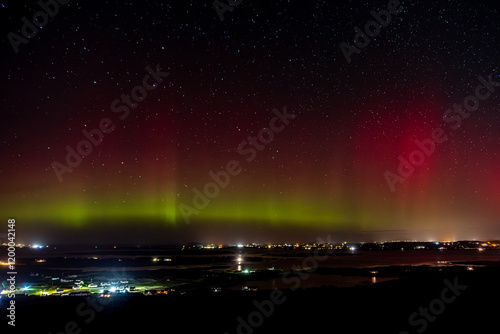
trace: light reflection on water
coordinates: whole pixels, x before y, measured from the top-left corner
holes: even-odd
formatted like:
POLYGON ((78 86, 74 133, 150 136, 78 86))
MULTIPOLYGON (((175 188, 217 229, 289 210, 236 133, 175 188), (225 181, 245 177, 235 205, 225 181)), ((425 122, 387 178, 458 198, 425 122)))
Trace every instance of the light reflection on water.
MULTIPOLYGON (((333 274, 326 275, 313 273, 310 273, 307 279, 301 280, 300 287, 303 288, 308 288, 325 286, 346 287, 352 287, 361 284, 370 284, 383 282, 396 279, 396 277, 374 277, 352 276, 345 276, 333 274)), ((260 289, 264 290, 279 289, 287 289, 293 287, 295 284, 287 284, 280 278, 273 278, 275 279, 248 281, 241 285, 237 285, 229 288, 233 290, 242 290, 244 286, 256 286, 260 289)))
MULTIPOLYGON (((500 251, 494 250, 479 251, 475 250, 423 250, 413 251, 360 251, 346 252, 336 251, 324 261, 320 262, 320 266, 331 268, 357 268, 398 265, 419 265, 442 266, 452 265, 452 262, 481 261, 500 261, 500 251)), ((211 257, 228 257, 226 262, 217 262, 217 266, 226 266, 233 271, 244 271, 265 270, 271 268, 278 270, 288 270, 295 266, 301 267, 305 258, 313 255, 313 251, 291 251, 283 250, 239 249, 221 254, 212 254, 208 252, 204 255, 177 254, 172 256, 174 260, 166 265, 125 266, 128 271, 143 270, 198 268, 210 268, 213 264, 175 264, 175 259, 186 257, 196 258, 211 257)), ((57 269, 92 271, 112 270, 117 267, 103 266, 82 267, 72 268, 66 267, 57 269)), ((114 256, 108 252, 101 256, 97 250, 90 253, 79 253, 78 257, 89 256, 97 256, 101 258, 110 258, 114 256)), ((120 254, 119 257, 124 259, 145 256, 139 251, 136 255, 132 249, 130 254, 120 254)), ((166 256, 170 250, 159 250, 154 256, 166 256)), ((51 268, 49 260, 45 268, 51 268)), ((59 254, 53 254, 54 257, 63 255, 59 254)))
MULTIPOLYGON (((338 268, 359 268, 381 266, 404 265, 419 265, 442 266, 450 265, 454 262, 479 261, 500 261, 500 251, 494 250, 483 251, 473 250, 421 250, 419 251, 366 251, 342 252, 336 252, 325 260, 321 262, 321 267, 338 268)), ((246 262, 251 270, 261 270, 273 266, 277 269, 286 270, 291 268, 294 264, 300 266, 303 260, 307 256, 290 258, 280 257, 276 254, 270 254, 268 258, 278 258, 272 261, 266 261, 266 256, 264 256, 264 261, 246 262)), ((309 254, 313 255, 312 250, 309 254)))
MULTIPOLYGON (((458 251, 450 250, 446 251, 436 250, 424 250, 422 251, 388 251, 348 252, 356 255, 332 256, 320 263, 320 267, 337 268, 360 268, 386 266, 408 265, 417 266, 422 265, 439 266, 464 265, 462 264, 455 264, 452 262, 494 261, 500 261, 500 251, 495 250, 483 252, 476 250, 462 250, 458 251)), ((333 274, 326 274, 309 273, 308 279, 301 280, 301 287, 306 288, 332 285, 338 287, 349 287, 361 284, 372 284, 397 279, 397 277, 381 277, 345 276, 333 274)), ((288 270, 294 266, 301 268, 305 267, 301 265, 306 257, 294 258, 282 258, 272 261, 264 261, 246 262, 244 268, 252 271, 259 270, 270 269, 271 263, 274 269, 288 270)), ((294 284, 285 284, 281 278, 272 278, 274 279, 255 281, 247 281, 245 284, 232 287, 232 289, 239 290, 246 286, 257 286, 261 289, 276 289, 289 288, 294 284)), ((240 262, 238 262, 238 270, 241 270, 240 262)), ((274 253, 271 257, 277 257, 274 253)))

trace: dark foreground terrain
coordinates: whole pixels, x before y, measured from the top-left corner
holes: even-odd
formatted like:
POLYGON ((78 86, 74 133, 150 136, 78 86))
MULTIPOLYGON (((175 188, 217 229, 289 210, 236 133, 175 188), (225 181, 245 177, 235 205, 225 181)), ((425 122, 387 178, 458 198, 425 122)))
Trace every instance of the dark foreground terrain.
MULTIPOLYGON (((500 267, 496 266, 476 271, 469 271, 456 274, 433 272, 387 282, 350 288, 327 287, 290 290, 264 290, 253 292, 239 291, 171 293, 167 295, 124 294, 109 298, 95 297, 52 297, 18 296, 17 301, 15 330, 9 326, 6 332, 31 333, 171 333, 299 333, 301 328, 308 328, 311 333, 410 333, 479 333, 483 331, 498 332, 500 328, 499 318, 500 304, 500 267)), ((8 318, 5 314, 7 298, 2 298, 1 309, 2 328, 6 328, 8 318)))

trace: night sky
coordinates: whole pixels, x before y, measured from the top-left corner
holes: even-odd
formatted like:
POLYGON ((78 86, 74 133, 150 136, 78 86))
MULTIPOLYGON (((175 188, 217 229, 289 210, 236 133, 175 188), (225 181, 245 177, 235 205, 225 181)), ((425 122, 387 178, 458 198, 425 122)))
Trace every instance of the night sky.
POLYGON ((340 43, 354 47, 355 27, 365 30, 365 24, 375 19, 369 11, 387 10, 388 1, 244 1, 224 13, 222 22, 211 1, 66 1, 31 38, 23 40, 21 29, 41 7, 34 1, 0 1, 2 96, 0 188, 0 210, 7 232, 7 218, 15 218, 19 243, 90 243, 255 242, 308 241, 331 234, 333 240, 368 241, 398 239, 446 240, 500 238, 500 135, 498 128, 500 121, 500 19, 498 1, 401 1, 398 14, 391 14, 391 21, 371 27, 380 33, 345 59, 340 43), (234 173, 207 204, 198 198, 198 208, 192 203, 196 193, 213 181, 209 172, 225 174, 230 163, 234 173), (428 142, 437 128, 447 140, 427 147, 429 154, 412 152, 419 148, 415 141, 428 142), (99 145, 81 146, 83 154, 73 153, 71 173, 65 156, 86 139, 82 131, 96 134, 91 138, 99 145), (407 176, 397 174, 401 159, 418 165, 400 169, 407 176), (480 75, 489 84, 478 89, 480 75), (9 40, 9 32, 16 34, 17 45, 9 40), (470 112, 460 106, 466 98, 470 112), (251 141, 260 134, 265 143, 251 141), (121 100, 132 94, 137 100, 121 100))

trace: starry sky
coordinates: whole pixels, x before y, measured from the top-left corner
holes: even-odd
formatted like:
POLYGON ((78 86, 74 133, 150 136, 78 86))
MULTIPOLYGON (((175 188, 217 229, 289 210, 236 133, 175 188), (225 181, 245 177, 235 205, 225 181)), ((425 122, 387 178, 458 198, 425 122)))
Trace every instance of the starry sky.
POLYGON ((18 241, 27 243, 106 242, 112 243, 233 242, 309 241, 331 234, 333 240, 368 241, 398 239, 446 240, 500 238, 499 117, 500 94, 499 39, 500 17, 496 1, 400 1, 401 10, 387 24, 374 26, 381 31, 347 60, 340 46, 342 42, 354 47, 355 30, 374 20, 369 11, 387 10, 388 1, 290 1, 260 2, 244 0, 219 16, 211 1, 68 1, 39 26, 29 39, 23 39, 22 28, 42 8, 34 1, 0 1, 2 96, 0 188, 0 212, 4 221, 15 217, 18 241), (431 137, 437 127, 445 138, 404 179, 397 175, 401 157, 408 161, 417 144, 431 137), (237 171, 206 205, 193 205, 195 194, 213 181, 209 173, 227 173, 229 162, 237 162, 237 171), (479 90, 488 96, 465 117, 446 111, 475 93, 479 76, 494 83, 479 90), (82 132, 99 129, 103 120, 108 131, 98 145, 80 147, 87 155, 75 153, 71 171, 66 161, 67 147, 75 151, 79 142, 87 139, 82 132), (268 143, 252 146, 250 137, 260 134, 268 143), (134 92, 139 101, 127 105, 121 98, 134 92), (279 122, 274 118, 285 111, 295 117, 279 122), (134 90, 147 77, 148 90, 134 90), (400 178, 391 186, 386 173, 400 178), (271 123, 281 131, 269 134, 271 123))

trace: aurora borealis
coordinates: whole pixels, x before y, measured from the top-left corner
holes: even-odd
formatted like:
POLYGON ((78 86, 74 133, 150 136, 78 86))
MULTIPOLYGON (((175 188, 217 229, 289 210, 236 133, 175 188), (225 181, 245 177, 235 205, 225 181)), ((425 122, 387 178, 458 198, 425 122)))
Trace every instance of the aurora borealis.
MULTIPOLYGON (((398 239, 451 240, 500 237, 499 119, 500 87, 493 85, 490 97, 455 130, 451 131, 442 114, 475 91, 480 76, 500 82, 498 38, 500 23, 497 2, 447 1, 401 2, 402 10, 349 64, 338 45, 352 40, 356 29, 374 18, 369 13, 387 8, 387 1, 347 1, 343 4, 320 1, 282 1, 274 3, 243 1, 220 20, 210 1, 161 2, 72 1, 62 6, 49 23, 15 53, 7 37, 2 40, 1 70, 3 75, 0 187, 0 211, 4 220, 16 218, 19 242, 170 242, 309 241, 331 233, 333 238, 360 241, 398 239), (446 129, 447 141, 436 146, 434 153, 392 192, 384 176, 385 171, 397 172, 399 155, 406 157, 437 127, 446 129), (194 191, 213 181, 209 174, 225 170, 229 161, 238 161, 241 171, 200 211, 190 216, 190 225, 185 222, 178 206, 192 204, 194 191), (51 164, 55 161, 65 163, 68 145, 76 151, 78 142, 87 138, 81 132, 99 128, 102 119, 109 119, 114 127, 71 172, 63 173, 61 183, 51 164), (248 161, 237 149, 250 136, 257 136, 284 107, 296 116, 248 161), (143 79, 157 65, 168 74, 146 93, 133 88, 154 83, 143 79), (114 101, 126 93, 136 97, 118 106, 114 101), (120 106, 128 109, 127 117, 117 110, 120 106)), ((23 16, 30 18, 39 8, 35 1, 4 1, 1 8, 3 36, 21 30, 23 16)))

